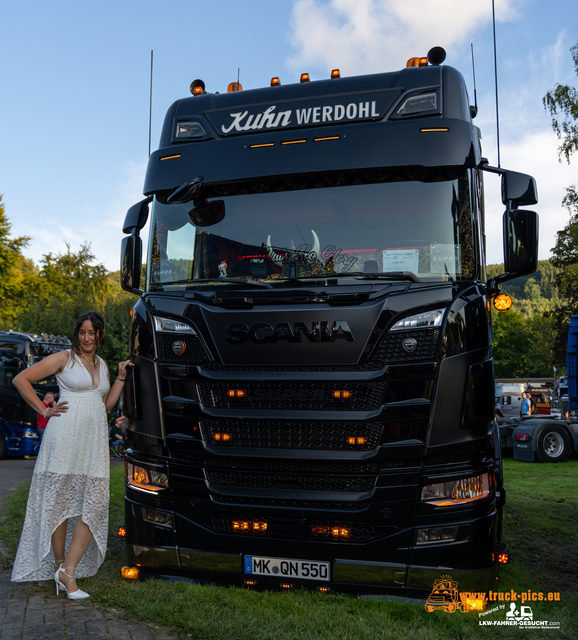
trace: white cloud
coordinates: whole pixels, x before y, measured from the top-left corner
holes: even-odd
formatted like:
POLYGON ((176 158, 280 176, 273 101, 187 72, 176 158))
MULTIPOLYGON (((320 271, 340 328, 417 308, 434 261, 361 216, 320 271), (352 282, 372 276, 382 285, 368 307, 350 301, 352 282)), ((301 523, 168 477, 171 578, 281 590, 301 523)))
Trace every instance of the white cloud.
MULTIPOLYGON (((387 68, 397 68, 411 57, 426 54, 431 47, 442 44, 449 53, 456 47, 468 41, 473 33, 488 25, 492 17, 490 2, 458 0, 330 0, 326 2, 319 0, 297 0, 293 8, 290 41, 297 52, 286 61, 290 71, 305 71, 317 67, 323 70, 339 67, 346 75, 380 72, 387 68)), ((496 18, 502 21, 510 20, 523 0, 496 0, 496 18)))

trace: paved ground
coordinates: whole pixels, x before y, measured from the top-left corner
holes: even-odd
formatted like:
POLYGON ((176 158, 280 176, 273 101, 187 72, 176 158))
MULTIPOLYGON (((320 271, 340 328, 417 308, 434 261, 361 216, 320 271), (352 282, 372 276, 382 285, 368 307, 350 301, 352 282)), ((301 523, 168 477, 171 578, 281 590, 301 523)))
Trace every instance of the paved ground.
MULTIPOLYGON (((121 611, 97 606, 89 600, 82 604, 68 599, 62 593, 57 597, 51 583, 12 583, 10 579, 12 566, 8 551, 0 539, 0 640, 73 640, 86 638, 92 640, 170 640, 177 637, 154 625, 136 622, 121 611)), ((31 478, 36 459, 9 459, 0 460, 0 503, 23 482, 31 478)), ((118 459, 113 464, 123 464, 118 459)))

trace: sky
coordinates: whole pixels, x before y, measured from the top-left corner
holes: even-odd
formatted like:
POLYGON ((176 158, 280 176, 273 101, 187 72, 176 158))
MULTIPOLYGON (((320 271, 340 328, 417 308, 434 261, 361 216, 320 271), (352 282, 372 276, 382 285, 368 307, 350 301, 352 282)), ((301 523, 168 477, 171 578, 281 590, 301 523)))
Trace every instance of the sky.
MULTIPOLYGON (((38 264, 44 255, 77 251, 83 243, 90 243, 97 262, 118 271, 122 225, 127 208, 141 199, 148 154, 152 50, 153 51, 152 150, 156 149, 165 113, 174 100, 188 96, 191 80, 202 77, 209 92, 223 91, 238 75, 245 89, 267 86, 272 76, 279 76, 284 85, 298 81, 300 72, 309 72, 312 80, 328 78, 332 68, 340 68, 342 77, 402 69, 410 57, 426 55, 431 46, 443 46, 447 52, 446 62, 464 74, 472 101, 474 96, 471 45, 474 50, 478 115, 474 122, 482 131, 483 153, 492 165, 498 165, 492 0, 163 0, 101 0, 97 3, 24 0, 4 4, 0 12, 0 188, 13 237, 26 235, 32 238, 24 254, 38 264)), ((549 258, 557 231, 565 226, 570 216, 561 204, 567 186, 578 183, 578 156, 569 164, 558 159, 558 143, 541 98, 558 83, 578 86, 570 49, 578 40, 578 13, 575 0, 495 0, 500 152, 501 167, 534 175, 538 185, 539 203, 533 207, 540 215, 540 260, 549 258)), ((486 173, 486 227, 488 239, 487 263, 502 262, 500 178, 486 173)))

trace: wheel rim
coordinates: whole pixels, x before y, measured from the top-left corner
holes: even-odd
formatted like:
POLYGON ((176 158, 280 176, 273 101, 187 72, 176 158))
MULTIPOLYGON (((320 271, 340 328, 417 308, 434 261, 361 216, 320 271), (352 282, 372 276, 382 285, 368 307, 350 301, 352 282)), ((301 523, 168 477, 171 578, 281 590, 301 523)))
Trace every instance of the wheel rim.
POLYGON ((551 457, 558 457, 563 452, 564 448, 564 441, 561 435, 555 432, 550 432, 545 436, 544 441, 544 449, 547 454, 551 457))

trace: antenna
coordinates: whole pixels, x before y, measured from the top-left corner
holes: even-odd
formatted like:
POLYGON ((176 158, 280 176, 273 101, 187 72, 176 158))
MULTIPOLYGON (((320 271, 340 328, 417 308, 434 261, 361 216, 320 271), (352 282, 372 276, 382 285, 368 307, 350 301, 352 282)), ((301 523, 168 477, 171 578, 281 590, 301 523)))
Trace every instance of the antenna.
POLYGON ((238 68, 238 76, 237 83, 240 84, 240 68, 238 68))
POLYGON ((475 68, 474 59, 474 52, 473 43, 471 43, 471 49, 472 63, 473 75, 474 97, 474 112, 471 117, 475 117, 476 114, 477 116, 478 110, 477 96, 476 83, 475 68))
POLYGON ((497 62, 496 34, 495 11, 495 5, 494 0, 492 0, 492 8, 493 28, 494 50, 495 76, 496 111, 497 140, 497 146, 498 168, 502 167, 501 166, 500 161, 500 147, 499 124, 499 116, 498 93, 498 85, 497 62))
POLYGON ((151 140, 152 118, 152 111, 153 89, 153 50, 151 50, 151 61, 150 84, 150 94, 149 117, 149 137, 148 152, 149 158, 151 153, 151 140))

